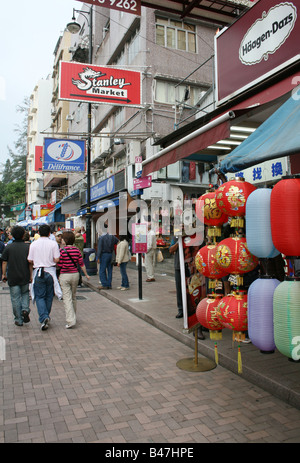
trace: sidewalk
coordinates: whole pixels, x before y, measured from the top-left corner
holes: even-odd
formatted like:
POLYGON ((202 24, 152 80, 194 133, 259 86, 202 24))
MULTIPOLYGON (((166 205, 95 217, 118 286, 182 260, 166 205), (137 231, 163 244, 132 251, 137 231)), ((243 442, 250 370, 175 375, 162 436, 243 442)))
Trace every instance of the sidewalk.
MULTIPOLYGON (((114 289, 102 295, 90 288, 84 287, 77 289, 78 313, 76 328, 65 330, 65 314, 63 302, 54 299, 51 314, 51 322, 48 331, 41 331, 36 307, 31 304, 31 322, 21 327, 14 326, 8 285, 0 285, 0 335, 5 342, 5 358, 0 361, 0 443, 103 443, 100 452, 108 459, 111 451, 121 451, 126 443, 126 450, 134 447, 129 444, 149 444, 142 451, 152 448, 192 448, 198 461, 203 451, 200 443, 300 443, 300 409, 290 405, 242 377, 221 366, 208 371, 195 373, 177 368, 178 361, 193 357, 194 337, 182 334, 182 320, 176 320, 174 283, 172 277, 162 276, 156 282, 143 286, 144 300, 136 302, 137 282, 137 271, 129 269, 132 290, 123 292, 114 289), (107 296, 117 301, 112 302, 107 296)), ((219 344, 219 355, 222 362, 229 363, 231 347, 228 333, 219 344)), ((244 376, 249 372, 252 345, 242 346, 244 376)), ((277 367, 286 370, 283 376, 289 379, 291 373, 289 360, 280 358, 277 367)), ((199 350, 205 347, 211 356, 212 343, 208 339, 199 343, 199 350)), ((114 268, 113 288, 120 284, 119 270, 114 268)), ((138 461, 148 461, 150 456, 142 452, 138 461)), ((91 278, 90 285, 98 285, 97 276, 91 278)), ((232 355, 235 362, 237 350, 236 346, 232 355)), ((207 360, 199 353, 199 362, 207 360)), ((255 352, 253 356, 255 362, 260 355, 255 352)), ((125 454, 121 461, 126 461, 130 455, 125 454)), ((264 356, 262 370, 267 366, 264 356)))
MULTIPOLYGON (((195 346, 194 335, 183 333, 183 319, 176 319, 177 309, 174 277, 170 274, 162 273, 166 270, 157 263, 156 270, 156 281, 149 283, 145 282, 146 278, 144 270, 142 281, 142 300, 139 299, 137 266, 136 268, 131 264, 128 272, 130 287, 130 291, 121 291, 116 289, 121 284, 120 272, 117 266, 113 268, 112 290, 98 290, 99 282, 98 275, 90 277, 89 283, 84 277, 84 283, 115 303, 186 345, 194 350, 195 346)), ((263 354, 254 345, 241 343, 242 371, 241 377, 267 391, 300 410, 300 363, 291 361, 276 350, 273 354, 263 354)), ((238 375, 238 344, 232 342, 232 332, 227 329, 223 329, 223 339, 217 342, 219 364, 238 375)), ((215 341, 209 339, 209 332, 204 332, 206 340, 198 340, 198 352, 208 358, 215 360, 215 341)))

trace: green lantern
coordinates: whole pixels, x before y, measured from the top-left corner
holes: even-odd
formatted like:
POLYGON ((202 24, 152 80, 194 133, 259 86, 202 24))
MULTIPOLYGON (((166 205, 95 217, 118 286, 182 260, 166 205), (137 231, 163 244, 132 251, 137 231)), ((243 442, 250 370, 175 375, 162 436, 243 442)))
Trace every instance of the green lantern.
POLYGON ((278 350, 284 355, 295 360, 300 360, 300 281, 293 279, 287 280, 279 284, 274 291, 273 304, 274 336, 275 344, 278 350))

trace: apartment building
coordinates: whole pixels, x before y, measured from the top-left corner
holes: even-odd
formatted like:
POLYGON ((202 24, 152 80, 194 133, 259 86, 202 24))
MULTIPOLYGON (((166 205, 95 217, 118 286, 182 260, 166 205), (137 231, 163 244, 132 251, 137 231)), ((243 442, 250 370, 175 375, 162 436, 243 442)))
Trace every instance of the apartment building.
POLYGON ((43 204, 47 199, 44 191, 42 167, 42 159, 43 141, 44 137, 43 132, 49 129, 51 125, 51 108, 52 86, 52 79, 49 75, 46 79, 40 79, 37 83, 30 97, 30 103, 28 115, 27 157, 26 170, 26 205, 37 204, 43 204))
MULTIPOLYGON (((155 153, 159 148, 154 143, 177 128, 182 127, 196 118, 199 102, 211 86, 213 78, 213 42, 218 25, 191 19, 181 20, 164 12, 142 7, 141 16, 136 16, 118 11, 94 7, 93 14, 93 65, 140 71, 142 84, 141 99, 142 104, 136 107, 105 104, 101 103, 92 105, 91 189, 92 212, 94 225, 99 216, 96 205, 99 201, 109 199, 120 191, 127 191, 129 196, 134 194, 133 178, 135 177, 135 156, 141 155, 145 159, 155 153), (103 187, 108 178, 113 178, 115 191, 97 194, 106 190, 103 187)), ((196 167, 192 176, 186 175, 186 167, 180 162, 153 174, 153 187, 143 191, 145 200, 160 197, 167 200, 180 196, 190 196, 199 192, 199 175, 196 167)), ((78 14, 77 20, 82 26, 80 32, 72 37, 72 60, 88 63, 90 7, 85 4, 82 9, 83 14, 78 14)), ((69 132, 73 134, 83 134, 87 132, 87 102, 70 102, 68 118, 69 124, 69 132)), ((81 210, 78 215, 84 221, 85 206, 84 201, 85 195, 81 195, 81 210)), ((69 194, 75 193, 80 187, 80 182, 69 184, 69 194)))

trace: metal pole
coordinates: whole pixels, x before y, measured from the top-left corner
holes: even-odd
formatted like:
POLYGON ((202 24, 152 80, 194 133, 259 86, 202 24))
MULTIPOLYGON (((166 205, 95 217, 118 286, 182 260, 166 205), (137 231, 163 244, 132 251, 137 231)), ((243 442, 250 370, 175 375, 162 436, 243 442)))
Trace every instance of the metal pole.
MULTIPOLYGON (((138 286, 139 300, 141 300, 143 299, 142 294, 142 255, 140 252, 138 255, 138 286)), ((138 223, 141 223, 141 208, 139 208, 138 223)), ((137 200, 139 200, 141 199, 141 195, 139 193, 137 196, 137 200)))
MULTIPOLYGON (((91 180, 91 131, 92 103, 88 103, 88 113, 87 128, 88 132, 87 151, 87 202, 86 225, 86 247, 91 249, 91 194, 90 196, 91 180)), ((92 42, 93 36, 93 6, 91 6, 90 11, 89 37, 89 64, 92 64, 93 46, 92 42)))

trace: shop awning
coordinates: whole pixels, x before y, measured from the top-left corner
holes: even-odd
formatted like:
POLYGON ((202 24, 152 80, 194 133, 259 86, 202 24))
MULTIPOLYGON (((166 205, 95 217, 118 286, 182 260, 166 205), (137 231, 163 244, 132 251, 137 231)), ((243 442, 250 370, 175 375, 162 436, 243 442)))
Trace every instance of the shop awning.
POLYGON ((115 197, 110 199, 99 201, 96 206, 96 212, 104 212, 106 208, 107 209, 114 206, 118 206, 119 204, 119 197, 115 197))
POLYGON ((203 125, 160 151, 142 162, 143 170, 143 177, 161 169, 182 159, 192 160, 196 160, 204 162, 216 162, 216 153, 212 150, 203 151, 209 146, 214 145, 221 140, 230 137, 230 128, 236 121, 240 117, 244 116, 254 108, 242 108, 228 111, 220 116, 203 125))
POLYGON ((64 223, 65 221, 65 215, 60 212, 60 207, 55 209, 47 215, 47 222, 48 224, 57 223, 64 223))
POLYGON ((264 122, 244 141, 220 162, 216 169, 224 174, 228 172, 236 172, 268 160, 300 153, 300 97, 296 94, 291 97, 264 122))
POLYGON ((230 111, 216 119, 203 126, 169 146, 163 149, 151 157, 143 161, 143 176, 149 175, 150 173, 155 172, 166 166, 174 163, 181 159, 185 158, 196 153, 213 144, 222 139, 227 138, 230 134, 230 119, 235 117, 234 111, 230 111))
POLYGON ((80 192, 78 189, 77 191, 64 198, 63 199, 60 204, 61 204, 61 213, 64 214, 76 214, 81 205, 80 200, 80 192))

